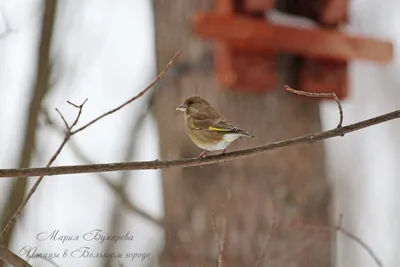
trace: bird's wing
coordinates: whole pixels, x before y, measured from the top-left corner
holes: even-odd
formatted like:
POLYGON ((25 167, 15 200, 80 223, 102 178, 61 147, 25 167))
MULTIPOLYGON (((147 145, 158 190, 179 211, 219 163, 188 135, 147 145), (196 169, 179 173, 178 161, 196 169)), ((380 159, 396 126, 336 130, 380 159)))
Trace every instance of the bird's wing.
POLYGON ((196 129, 213 131, 222 132, 233 132, 237 131, 237 130, 234 125, 228 122, 221 120, 221 121, 210 119, 206 119, 204 120, 194 120, 193 122, 194 126, 196 129))
POLYGON ((189 121, 189 125, 194 129, 201 130, 215 131, 222 132, 236 132, 238 129, 231 123, 223 118, 221 114, 220 114, 214 110, 211 113, 209 109, 208 111, 204 111, 198 112, 194 114, 190 117, 189 121))

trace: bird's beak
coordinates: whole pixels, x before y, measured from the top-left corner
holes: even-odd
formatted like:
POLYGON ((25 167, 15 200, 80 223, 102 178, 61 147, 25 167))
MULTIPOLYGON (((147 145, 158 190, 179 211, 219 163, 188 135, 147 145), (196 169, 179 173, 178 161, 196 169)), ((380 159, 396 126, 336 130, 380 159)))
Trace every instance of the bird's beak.
POLYGON ((181 111, 186 111, 187 107, 185 104, 182 104, 175 109, 181 111))

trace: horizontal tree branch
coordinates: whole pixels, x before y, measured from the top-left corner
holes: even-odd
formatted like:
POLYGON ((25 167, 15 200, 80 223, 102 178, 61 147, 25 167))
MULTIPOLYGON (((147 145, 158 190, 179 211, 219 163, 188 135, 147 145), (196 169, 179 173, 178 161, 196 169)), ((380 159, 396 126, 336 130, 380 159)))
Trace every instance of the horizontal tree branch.
MULTIPOLYGON (((103 173, 98 173, 100 180, 107 185, 109 189, 113 191, 120 201, 120 203, 124 206, 130 211, 153 223, 158 226, 162 228, 163 226, 163 220, 155 217, 148 213, 144 210, 137 206, 130 200, 125 192, 120 190, 116 184, 110 181, 109 177, 108 177, 103 173)), ((88 156, 83 153, 72 138, 68 143, 73 153, 82 161, 87 164, 94 164, 88 157, 88 156)), ((42 109, 42 113, 46 118, 47 123, 51 125, 56 132, 63 135, 63 129, 57 126, 50 117, 46 109, 42 109)), ((135 129, 139 128, 141 127, 136 127, 137 123, 134 124, 135 129)), ((144 115, 149 113, 142 113, 144 119, 144 115)), ((135 134, 131 135, 135 137, 135 134)), ((147 109, 144 111, 147 112, 147 109)))
MULTIPOLYGON (((64 123, 67 129, 64 139, 61 144, 48 163, 46 167, 49 168, 61 152, 64 147, 71 137, 76 134, 90 126, 101 119, 116 112, 131 103, 138 99, 142 96, 157 84, 159 80, 163 77, 168 70, 176 59, 181 55, 181 51, 178 51, 168 63, 165 67, 157 76, 154 80, 135 96, 130 99, 117 107, 101 115, 78 129, 74 130, 80 118, 83 106, 86 103, 87 99, 80 105, 77 105, 68 101, 67 103, 79 109, 78 115, 70 127, 69 125, 60 111, 56 109, 64 123)), ((2 238, 18 219, 26 205, 35 192, 42 181, 45 175, 41 175, 29 191, 27 195, 23 200, 11 218, 0 233, 0 243, 2 238)))
POLYGON ((201 158, 190 158, 166 161, 161 161, 157 160, 151 161, 129 162, 84 165, 66 166, 62 166, 43 168, 4 169, 0 169, 0 177, 40 176, 48 176, 68 174, 91 173, 136 170, 162 169, 174 167, 188 167, 205 165, 228 161, 276 149, 304 143, 311 143, 339 136, 381 123, 395 119, 400 118, 400 109, 392 112, 342 127, 326 131, 302 136, 286 140, 271 143, 251 148, 231 152, 224 154, 209 156, 205 159, 201 158))

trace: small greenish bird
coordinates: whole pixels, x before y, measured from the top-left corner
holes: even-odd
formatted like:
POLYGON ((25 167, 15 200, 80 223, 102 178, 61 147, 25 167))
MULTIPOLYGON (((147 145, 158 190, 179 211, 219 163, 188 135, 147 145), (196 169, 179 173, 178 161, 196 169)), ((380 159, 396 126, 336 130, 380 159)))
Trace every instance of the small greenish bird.
POLYGON ((209 151, 223 150, 223 154, 225 153, 228 146, 234 141, 242 137, 255 138, 247 132, 237 128, 231 123, 225 119, 223 115, 216 110, 205 100, 198 96, 193 96, 186 99, 185 102, 175 109, 184 112, 184 120, 185 118, 187 132, 192 141, 199 147, 203 149, 199 157, 206 157, 206 152, 209 151))

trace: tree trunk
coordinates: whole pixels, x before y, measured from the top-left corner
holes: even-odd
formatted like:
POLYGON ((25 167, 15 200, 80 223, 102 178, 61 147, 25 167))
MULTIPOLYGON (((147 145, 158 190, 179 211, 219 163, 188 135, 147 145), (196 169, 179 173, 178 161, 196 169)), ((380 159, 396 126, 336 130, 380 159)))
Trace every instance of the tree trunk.
MULTIPOLYGON (((254 266, 263 251, 264 244, 270 233, 274 219, 276 223, 263 261, 260 266, 311 266, 322 267, 331 265, 331 245, 330 232, 289 226, 296 217, 305 225, 328 226, 328 213, 329 191, 325 177, 323 143, 301 145, 265 153, 243 159, 201 167, 167 169, 163 171, 163 188, 165 204, 165 246, 161 259, 162 266, 216 266, 218 255, 217 243, 213 229, 212 215, 216 216, 218 235, 224 218, 226 222, 226 239, 223 261, 223 266, 254 266)), ((183 54, 174 68, 175 74, 173 81, 162 85, 157 90, 155 110, 159 125, 161 159, 173 159, 197 156, 202 151, 192 143, 185 133, 183 115, 174 109, 188 97, 195 94, 205 98, 235 124, 255 135, 258 139, 237 141, 228 149, 232 150, 280 140, 320 130, 318 107, 316 102, 288 93, 281 87, 274 91, 264 94, 255 94, 223 90, 217 86, 213 68, 204 68, 206 60, 212 52, 211 47, 192 34, 191 23, 194 12, 211 8, 212 1, 191 1, 183 0, 171 1, 155 0, 156 50, 158 70, 162 69, 177 50, 182 50, 183 54)))
MULTIPOLYGON (((51 55, 50 51, 57 6, 57 0, 47 0, 42 2, 44 6, 39 49, 38 54, 37 67, 35 81, 32 92, 32 96, 26 118, 26 125, 24 131, 24 143, 22 147, 22 151, 20 157, 19 168, 28 168, 30 165, 36 142, 36 131, 38 123, 38 119, 42 102, 49 91, 51 68, 51 55)), ((0 211, 0 229, 3 229, 20 205, 25 197, 25 193, 27 185, 27 177, 21 177, 17 178, 9 197, 6 201, 8 204, 3 211, 0 211)), ((0 242, 0 243, 8 247, 11 240, 12 234, 14 227, 11 227, 0 242)))

